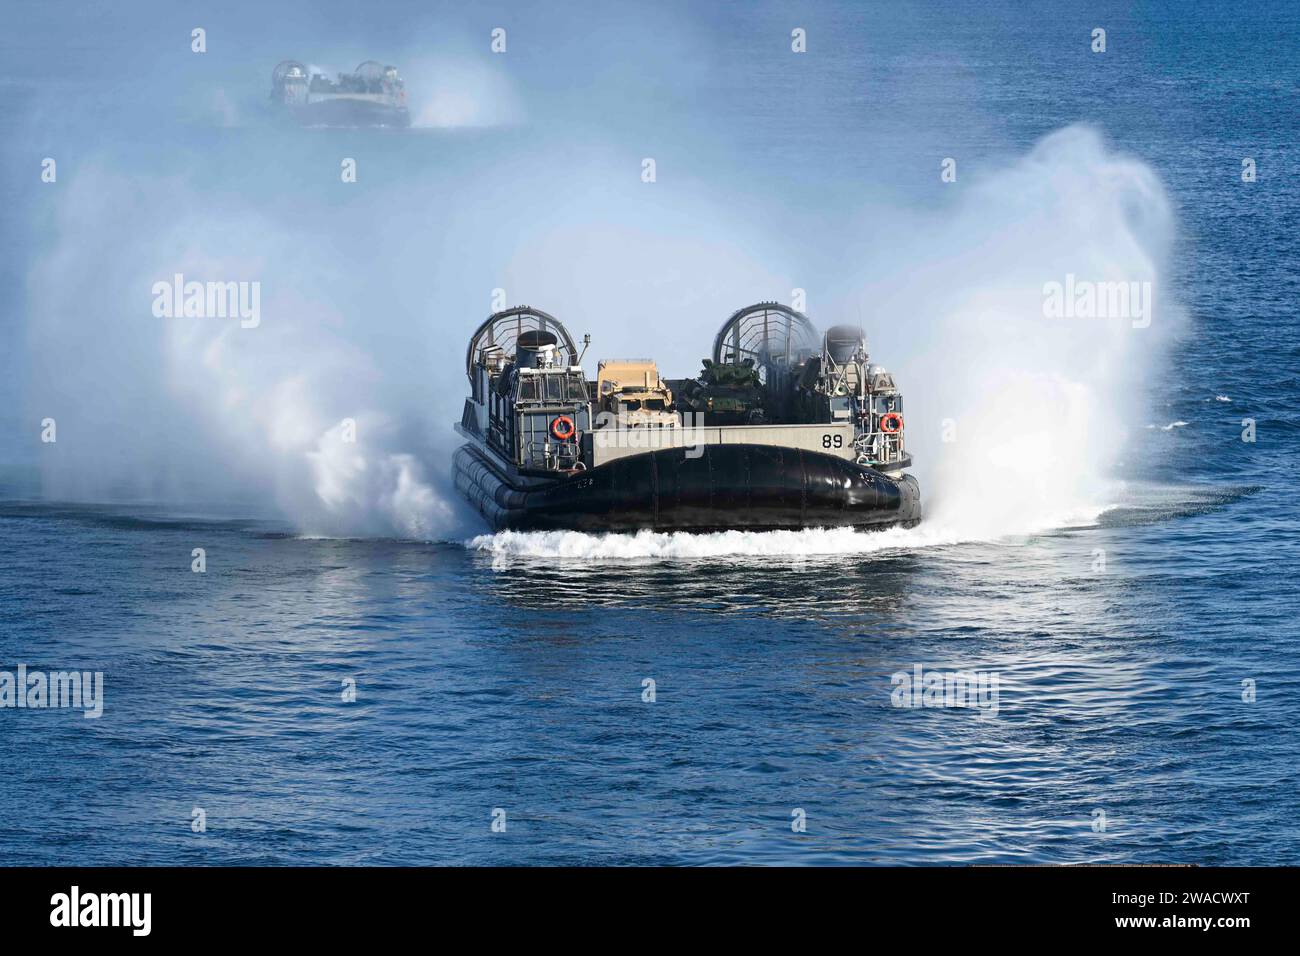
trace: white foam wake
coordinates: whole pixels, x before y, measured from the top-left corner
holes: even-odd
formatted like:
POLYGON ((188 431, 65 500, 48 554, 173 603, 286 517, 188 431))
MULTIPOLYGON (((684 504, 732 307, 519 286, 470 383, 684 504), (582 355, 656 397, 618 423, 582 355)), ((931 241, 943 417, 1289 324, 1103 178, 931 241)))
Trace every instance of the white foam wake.
MULTIPOLYGON (((572 531, 525 532, 508 531, 477 536, 465 542, 465 547, 497 557, 545 558, 578 561, 640 561, 718 559, 745 557, 812 557, 866 555, 958 545, 985 540, 1023 541, 1024 531, 991 540, 951 525, 926 522, 912 529, 892 528, 875 531, 861 531, 850 528, 812 528, 793 531, 756 532, 735 530, 711 533, 665 532, 640 531, 634 534, 590 534, 572 531)), ((1036 530, 1045 531, 1091 524, 1109 506, 1096 506, 1058 515, 1036 530)))
POLYGON ((640 531, 634 534, 590 534, 568 531, 534 532, 507 532, 479 536, 465 543, 467 547, 499 556, 553 558, 572 560, 682 560, 753 556, 783 557, 864 554, 893 549, 905 549, 955 543, 955 539, 943 533, 920 527, 913 529, 888 529, 877 532, 861 532, 846 528, 818 528, 789 531, 756 532, 736 530, 710 533, 640 531))

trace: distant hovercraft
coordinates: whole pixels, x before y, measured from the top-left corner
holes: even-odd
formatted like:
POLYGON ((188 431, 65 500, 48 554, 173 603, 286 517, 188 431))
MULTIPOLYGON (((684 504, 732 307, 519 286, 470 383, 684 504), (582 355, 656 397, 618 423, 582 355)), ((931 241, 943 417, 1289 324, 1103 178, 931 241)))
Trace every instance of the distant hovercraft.
POLYGON ((363 62, 350 74, 340 73, 335 81, 297 61, 287 60, 277 65, 272 75, 271 102, 281 115, 302 125, 317 126, 384 126, 409 127, 410 121, 405 85, 396 68, 372 60, 363 62))

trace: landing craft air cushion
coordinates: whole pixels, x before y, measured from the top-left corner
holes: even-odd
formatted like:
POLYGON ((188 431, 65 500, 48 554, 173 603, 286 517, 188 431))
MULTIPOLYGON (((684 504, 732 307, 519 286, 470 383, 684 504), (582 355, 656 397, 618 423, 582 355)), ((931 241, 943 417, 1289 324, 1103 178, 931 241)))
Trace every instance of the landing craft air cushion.
POLYGON ((586 380, 575 340, 555 317, 525 305, 493 314, 473 333, 465 359, 470 390, 457 431, 467 440, 453 458, 455 484, 495 530, 574 530, 586 532, 768 530, 845 526, 868 529, 915 525, 921 518, 919 485, 905 470, 913 463, 905 448, 902 398, 890 373, 871 363, 862 328, 838 325, 820 336, 805 315, 778 303, 761 303, 736 311, 723 326, 699 377, 667 381, 651 359, 602 360, 595 382, 586 380))
POLYGON ((276 66, 272 75, 271 102, 283 116, 303 125, 316 126, 386 126, 409 127, 410 121, 405 84, 396 67, 371 60, 363 62, 350 74, 340 73, 336 80, 297 61, 286 60, 276 66))

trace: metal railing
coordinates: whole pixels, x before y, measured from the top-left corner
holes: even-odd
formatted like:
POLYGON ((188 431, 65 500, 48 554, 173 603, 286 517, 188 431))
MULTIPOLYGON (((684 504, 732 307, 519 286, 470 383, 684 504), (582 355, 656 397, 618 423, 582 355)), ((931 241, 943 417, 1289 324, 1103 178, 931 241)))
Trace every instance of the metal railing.
POLYGON ((585 470, 585 463, 582 459, 581 447, 575 436, 574 440, 567 441, 549 440, 540 441, 530 440, 523 442, 522 466, 529 468, 538 468, 551 471, 564 471, 585 470))
POLYGON ((903 433, 901 429, 896 432, 873 431, 860 433, 854 440, 858 463, 875 466, 895 464, 904 461, 906 457, 903 442, 903 433))

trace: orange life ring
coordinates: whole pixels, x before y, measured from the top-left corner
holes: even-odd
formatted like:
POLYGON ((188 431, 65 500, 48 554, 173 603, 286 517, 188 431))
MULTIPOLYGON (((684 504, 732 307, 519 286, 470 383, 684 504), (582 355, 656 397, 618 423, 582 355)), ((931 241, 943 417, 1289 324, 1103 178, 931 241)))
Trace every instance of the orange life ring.
POLYGON ((576 429, 572 418, 562 415, 555 418, 551 424, 551 431, 555 438, 561 441, 566 441, 570 439, 574 436, 576 429))
POLYGON ((903 419, 900 413, 894 412, 890 412, 880 417, 880 428, 883 433, 890 434, 894 434, 900 432, 903 427, 903 419), (895 427, 888 427, 892 423, 895 427))

